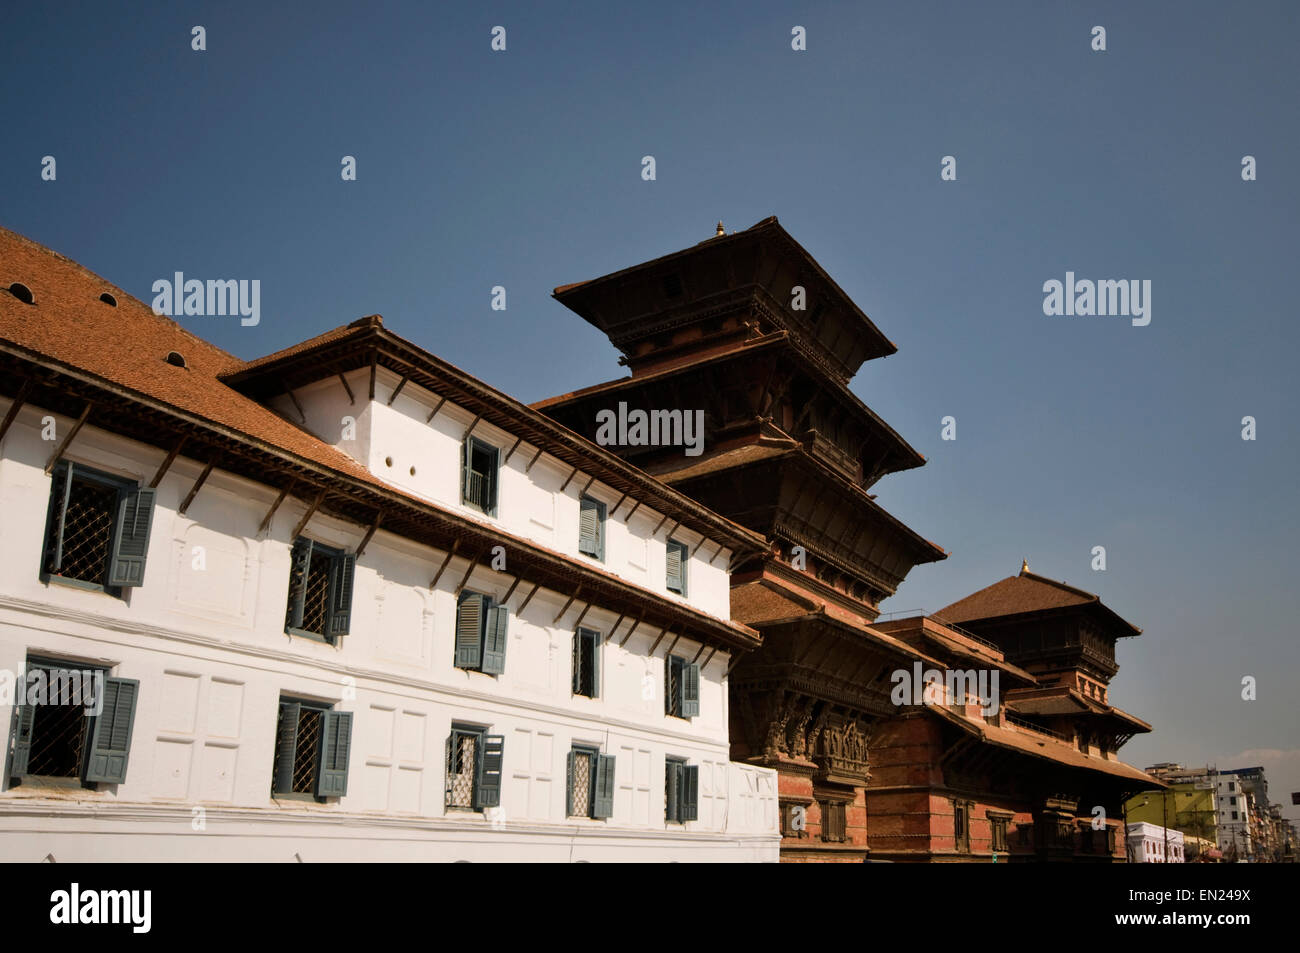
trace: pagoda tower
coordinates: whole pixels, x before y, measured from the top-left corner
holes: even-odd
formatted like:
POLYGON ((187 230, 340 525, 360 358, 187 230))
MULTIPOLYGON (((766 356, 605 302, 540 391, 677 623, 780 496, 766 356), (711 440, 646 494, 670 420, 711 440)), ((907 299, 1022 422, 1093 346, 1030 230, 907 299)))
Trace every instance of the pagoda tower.
POLYGON ((732 567, 731 617, 762 632, 763 647, 739 658, 730 674, 731 757, 779 769, 784 860, 862 860, 867 850, 864 788, 870 776, 869 748, 878 723, 898 713, 890 699, 890 672, 919 660, 934 663, 912 646, 873 627, 880 601, 891 595, 914 566, 943 559, 946 553, 884 510, 869 491, 883 475, 923 465, 924 458, 848 388, 862 362, 894 353, 896 348, 798 242, 772 216, 741 232, 717 235, 690 248, 595 279, 556 288, 554 297, 610 337, 631 375, 533 405, 578 433, 600 441, 598 415, 704 410, 703 452, 690 456, 681 445, 647 444, 611 446, 631 462, 726 517, 767 537, 769 552, 732 567))

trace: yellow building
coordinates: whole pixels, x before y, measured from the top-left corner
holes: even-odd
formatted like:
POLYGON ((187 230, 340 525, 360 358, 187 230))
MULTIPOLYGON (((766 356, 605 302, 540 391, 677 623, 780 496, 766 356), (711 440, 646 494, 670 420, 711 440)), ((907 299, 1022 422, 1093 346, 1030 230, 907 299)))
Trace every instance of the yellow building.
POLYGON ((1129 823, 1144 822, 1179 830, 1186 834, 1187 860, 1193 862, 1194 837, 1212 846, 1217 843, 1216 815, 1213 787, 1198 787, 1196 781, 1170 781, 1166 790, 1155 789, 1137 794, 1126 802, 1126 818, 1129 823))

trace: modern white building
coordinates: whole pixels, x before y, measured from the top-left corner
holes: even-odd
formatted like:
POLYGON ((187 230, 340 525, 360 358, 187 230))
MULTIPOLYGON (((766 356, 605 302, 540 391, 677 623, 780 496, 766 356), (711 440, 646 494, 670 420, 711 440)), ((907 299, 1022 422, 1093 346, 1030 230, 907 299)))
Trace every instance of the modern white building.
POLYGON ((52 251, 0 228, 0 716, 9 731, 0 796, 0 853, 12 860, 776 861, 779 841, 775 771, 729 761, 727 675, 737 655, 759 644, 754 630, 729 620, 729 565, 764 548, 764 541, 545 417, 391 333, 373 316, 258 361, 242 362, 52 251), (54 691, 73 671, 100 690, 88 699, 54 691))
POLYGON ((1128 862, 1133 863, 1185 863, 1184 832, 1174 829, 1169 829, 1145 822, 1135 822, 1127 824, 1127 840, 1128 862))

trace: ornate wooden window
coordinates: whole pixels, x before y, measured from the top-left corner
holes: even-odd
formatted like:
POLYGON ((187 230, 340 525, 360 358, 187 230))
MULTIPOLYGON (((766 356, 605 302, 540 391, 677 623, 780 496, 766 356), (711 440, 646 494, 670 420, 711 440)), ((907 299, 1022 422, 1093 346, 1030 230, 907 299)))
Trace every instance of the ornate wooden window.
POLYGON ((963 853, 968 853, 970 849, 970 826, 971 802, 966 800, 953 799, 954 815, 954 829, 955 851, 963 853))
POLYGON ((989 815, 991 830, 991 850, 997 852, 1009 852, 1009 847, 1007 833, 1008 817, 989 815))
POLYGON ((842 843, 847 840, 846 821, 846 802, 839 800, 822 800, 820 804, 822 823, 822 839, 827 842, 836 843, 842 843))

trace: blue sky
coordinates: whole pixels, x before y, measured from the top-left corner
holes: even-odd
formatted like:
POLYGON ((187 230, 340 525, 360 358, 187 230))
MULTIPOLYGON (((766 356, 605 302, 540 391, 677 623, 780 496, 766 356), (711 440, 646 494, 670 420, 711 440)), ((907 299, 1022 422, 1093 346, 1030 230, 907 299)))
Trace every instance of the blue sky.
POLYGON ((1296 176, 1300 8, 1292 3, 916 3, 894 5, 804 3, 510 4, 316 4, 301 13, 262 4, 11 4, 0 39, 0 104, 6 117, 6 147, 0 154, 0 222, 69 256, 149 302, 153 280, 173 274, 261 279, 261 324, 251 328, 231 318, 187 318, 193 329, 244 358, 263 354, 368 313, 382 313, 389 327, 517 397, 529 401, 623 375, 605 338, 550 298, 550 289, 664 254, 775 214, 900 349, 862 369, 852 388, 930 460, 877 484, 881 504, 952 553, 947 562, 918 568, 884 609, 936 608, 1017 571, 1024 556, 1034 570, 1092 591, 1146 632, 1121 644, 1111 700, 1157 726, 1122 751, 1127 761, 1266 765, 1274 800, 1300 789, 1300 647, 1293 547, 1298 526, 1294 275, 1300 205, 1296 176), (1044 316, 1042 284, 1071 270, 1081 278, 1150 279, 1153 320, 1044 316), (357 157, 357 182, 340 180, 341 156, 357 157), (507 287, 508 310, 489 309, 491 286, 507 287), (1257 157, 1258 181, 1241 181, 1242 156, 1257 157), (792 26, 807 28, 807 52, 790 50, 792 26), (940 181, 942 156, 957 158, 957 181, 940 181), (490 29, 506 26, 507 51, 492 53, 490 29), (1242 676, 1258 678, 1258 700, 1241 700, 1242 676), (943 416, 957 417, 957 440, 939 439, 943 416), (1107 28, 1107 51, 1090 49, 1093 25, 1107 28), (57 180, 41 181, 42 156, 56 156, 57 180), (1240 439, 1244 415, 1258 419, 1258 440, 1240 439), (656 157, 657 180, 641 180, 641 156, 656 157), (206 27, 207 51, 190 49, 193 25, 206 27), (1106 572, 1089 568, 1095 545, 1107 547, 1106 572))

